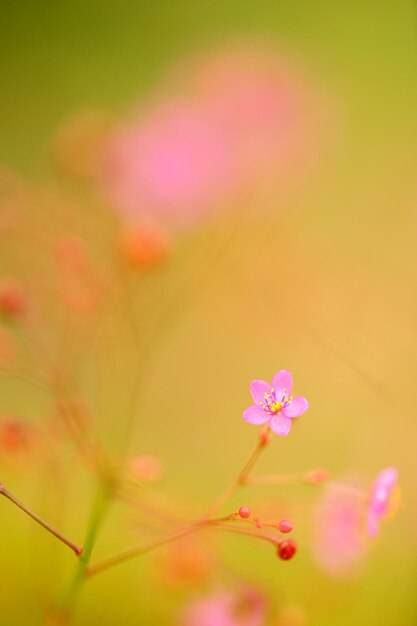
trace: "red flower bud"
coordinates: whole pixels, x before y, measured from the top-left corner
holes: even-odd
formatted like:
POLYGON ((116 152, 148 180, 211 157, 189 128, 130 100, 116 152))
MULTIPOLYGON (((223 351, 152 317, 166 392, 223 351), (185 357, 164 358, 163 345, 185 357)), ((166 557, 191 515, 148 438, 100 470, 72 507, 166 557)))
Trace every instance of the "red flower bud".
POLYGON ((26 311, 26 302, 24 294, 20 286, 16 283, 9 282, 1 285, 0 288, 0 312, 8 317, 13 318, 21 316, 26 311))
POLYGON ((278 546, 278 555, 280 559, 285 560, 289 560, 293 558, 297 551, 297 543, 293 540, 286 540, 281 542, 278 546))

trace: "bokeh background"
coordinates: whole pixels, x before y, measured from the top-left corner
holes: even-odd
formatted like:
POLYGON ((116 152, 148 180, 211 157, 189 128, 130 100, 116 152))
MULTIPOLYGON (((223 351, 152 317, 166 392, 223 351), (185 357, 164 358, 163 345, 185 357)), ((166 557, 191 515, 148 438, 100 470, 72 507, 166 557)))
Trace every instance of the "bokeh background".
MULTIPOLYGON (((2 95, 0 102, 0 159, 2 167, 0 277, 21 280, 36 312, 34 325, 63 367, 75 372, 78 391, 89 408, 99 440, 122 463, 123 453, 157 455, 165 468, 156 486, 139 492, 147 502, 165 502, 188 517, 198 516, 233 478, 253 444, 257 430, 240 419, 249 402, 248 385, 252 378, 270 379, 279 368, 293 371, 297 391, 309 398, 311 409, 286 439, 276 439, 259 464, 259 473, 301 471, 323 466, 335 477, 351 476, 367 485, 385 465, 399 467, 403 506, 372 545, 359 570, 337 579, 320 570, 311 548, 317 491, 307 486, 247 488, 229 506, 280 507, 293 516, 301 551, 291 563, 281 563, 267 548, 238 537, 216 537, 216 551, 228 567, 215 567, 210 576, 224 583, 235 574, 268 595, 270 624, 409 626, 417 623, 415 393, 417 368, 416 207, 416 3, 401 1, 219 2, 175 0, 168 2, 25 1, 1 4, 0 34, 2 95), (255 43, 270 50, 301 78, 304 126, 298 137, 304 148, 277 177, 238 194, 190 228, 170 232, 173 247, 168 261, 152 272, 116 274, 117 290, 105 304, 105 314, 69 323, 56 301, 60 286, 72 284, 52 255, 57 240, 73 235, 85 242, 99 276, 111 276, 121 217, 90 185, 69 180, 56 156, 62 146, 57 137, 73 117, 92 110, 112 124, 128 118, 136 104, 184 87, 189 64, 235 45, 250 49, 255 43), (281 607, 296 605, 298 614, 278 623, 281 607)), ((89 582, 81 596, 74 624, 177 624, 189 598, 204 594, 211 582, 171 580, 163 551, 118 567, 89 582)), ((1 503, 3 583, 0 589, 1 625, 42 624, 47 606, 64 586, 75 564, 69 555, 5 501, 1 503)), ((94 480, 70 448, 60 444, 52 461, 46 453, 15 461, 6 449, 0 461, 3 482, 20 497, 81 542, 89 514, 94 480)), ((29 379, 42 360, 37 342, 5 322, 3 332, 17 344, 16 376, 3 372, 0 381, 0 412, 45 432, 55 412, 49 395, 29 379)), ((110 512, 94 552, 97 559, 153 535, 140 511, 117 502, 110 512)), ((77 162, 87 149, 78 143, 69 163, 77 162)), ((84 266, 74 283, 86 280, 84 266)))

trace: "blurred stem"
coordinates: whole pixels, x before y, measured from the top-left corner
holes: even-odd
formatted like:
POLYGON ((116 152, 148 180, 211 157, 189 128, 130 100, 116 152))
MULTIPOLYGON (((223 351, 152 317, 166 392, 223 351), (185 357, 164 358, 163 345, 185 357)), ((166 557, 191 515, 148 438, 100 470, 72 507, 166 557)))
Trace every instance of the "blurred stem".
POLYGON ((256 477, 251 477, 247 479, 247 484, 250 485, 281 485, 302 484, 306 482, 303 474, 297 473, 292 474, 281 474, 271 475, 256 477))
POLYGON ((348 495, 354 496, 360 499, 367 500, 368 498, 368 493, 364 490, 359 488, 352 485, 344 484, 336 482, 331 481, 327 483, 327 487, 333 488, 344 493, 348 495))
POLYGON ((312 486, 321 486, 324 484, 328 484, 329 474, 324 470, 309 470, 311 471, 286 474, 276 474, 251 477, 247 479, 246 483, 249 485, 283 485, 302 484, 312 486))
POLYGON ((230 521, 230 516, 209 520, 198 520, 172 533, 161 539, 155 541, 130 548, 87 568, 86 573, 87 577, 92 577, 114 567, 134 558, 145 554, 188 535, 203 529, 216 529, 241 534, 263 540, 272 543, 276 546, 280 540, 272 535, 250 531, 236 526, 231 526, 225 523, 230 521))
POLYGON ((4 496, 19 508, 27 515, 51 534, 68 547, 79 557, 83 550, 67 538, 36 514, 33 512, 20 501, 1 484, 0 485, 0 494, 4 496))
POLYGON ((92 566, 87 569, 87 575, 90 577, 126 561, 151 551, 154 549, 181 538, 198 530, 208 524, 208 522, 196 522, 181 529, 169 535, 162 539, 159 539, 145 545, 135 546, 119 553, 92 566))
POLYGON ((78 597, 80 593, 87 575, 87 569, 96 540, 108 508, 110 490, 108 485, 102 483, 98 485, 91 513, 84 544, 76 571, 67 589, 62 598, 58 608, 57 619, 57 623, 63 626, 70 623, 78 597))
POLYGON ((271 429, 267 426, 261 433, 257 443, 239 473, 237 477, 232 483, 212 505, 206 513, 203 519, 209 518, 242 486, 246 485, 248 483, 250 474, 257 461, 262 452, 268 444, 270 440, 271 429))

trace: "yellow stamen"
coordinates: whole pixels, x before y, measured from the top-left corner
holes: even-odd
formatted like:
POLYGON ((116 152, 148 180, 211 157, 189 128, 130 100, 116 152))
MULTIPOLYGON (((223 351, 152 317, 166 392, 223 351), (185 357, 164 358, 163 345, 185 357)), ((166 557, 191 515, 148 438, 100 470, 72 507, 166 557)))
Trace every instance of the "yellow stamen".
POLYGON ((278 413, 281 410, 282 404, 283 403, 277 402, 271 405, 270 406, 270 411, 274 413, 278 413))

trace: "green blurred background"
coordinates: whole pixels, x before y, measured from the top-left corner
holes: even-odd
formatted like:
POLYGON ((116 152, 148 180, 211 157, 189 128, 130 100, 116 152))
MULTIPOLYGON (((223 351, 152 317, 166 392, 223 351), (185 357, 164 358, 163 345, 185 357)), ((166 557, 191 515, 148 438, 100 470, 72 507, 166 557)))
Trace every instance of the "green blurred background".
MULTIPOLYGON (((236 37, 263 38, 293 50, 305 71, 319 83, 329 102, 327 133, 332 136, 314 173, 292 193, 277 197, 273 215, 263 218, 253 211, 238 222, 216 222, 185 243, 187 254, 193 263, 196 289, 172 304, 166 287, 188 268, 180 253, 147 293, 168 302, 162 330, 157 332, 144 368, 130 450, 151 452, 163 457, 166 469, 160 488, 184 502, 191 501, 196 515, 230 482, 252 445, 256 430, 241 421, 241 413, 248 403, 248 382, 253 378, 269 378, 282 367, 293 371, 297 390, 310 400, 311 410, 287 440, 276 440, 260 462, 259 472, 295 471, 326 466, 335 476, 353 472, 369 482, 382 467, 395 464, 400 470, 403 505, 395 520, 385 526, 360 575, 349 581, 334 581, 318 571, 308 549, 311 518, 309 507, 315 496, 307 487, 249 489, 233 503, 254 506, 265 499, 295 500, 293 516, 299 527, 300 554, 291 564, 279 563, 269 551, 238 538, 220 538, 226 560, 246 579, 266 589, 277 602, 291 602, 303 608, 311 626, 410 626, 416 624, 417 540, 415 383, 417 371, 416 211, 417 207, 416 150, 416 7, 414 2, 329 1, 187 2, 8 1, 2 1, 0 13, 0 63, 3 88, 0 103, 0 161, 33 180, 51 175, 49 148, 51 137, 62 120, 81 109, 96 108, 118 113, 155 86, 176 61, 236 37)), ((5 565, 0 595, 0 625, 42 624, 42 609, 70 576, 72 561, 6 503, 2 501, 0 554, 5 565)), ((83 592, 75 624, 169 624, 187 596, 184 591, 161 589, 155 581, 155 560, 145 557, 97 577, 83 592)), ((102 331, 99 348, 83 366, 82 385, 92 406, 103 441, 117 452, 123 437, 123 420, 129 408, 127 397, 139 365, 130 329, 123 325, 123 309, 116 306, 102 331)), ((67 508, 62 524, 74 536, 83 537, 92 487, 82 468, 73 467, 68 481, 67 508)), ((54 481, 36 472, 16 474, 4 468, 5 482, 45 514, 54 516, 54 481)), ((36 421, 49 411, 47 400, 34 392, 22 393, 18 382, 1 379, 2 413, 24 414, 36 421)), ((97 558, 136 541, 136 530, 121 508, 114 508, 96 550, 97 558)), ((106 247, 114 222, 95 208, 85 220, 98 251, 106 247)), ((0 262, 8 273, 26 256, 4 246, 0 262)), ((53 230, 53 207, 37 208, 47 229, 53 230)), ((154 321, 144 308, 144 324, 154 321)))

